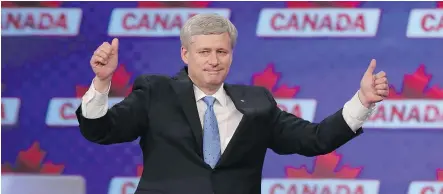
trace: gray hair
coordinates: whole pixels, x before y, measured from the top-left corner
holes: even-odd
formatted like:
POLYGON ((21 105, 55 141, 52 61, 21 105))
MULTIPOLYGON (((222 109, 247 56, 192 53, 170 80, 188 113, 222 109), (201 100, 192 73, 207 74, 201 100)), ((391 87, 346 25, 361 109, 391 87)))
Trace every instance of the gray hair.
POLYGON ((236 27, 232 24, 230 20, 224 17, 217 14, 197 14, 186 21, 182 28, 180 32, 180 40, 182 45, 186 48, 191 42, 192 36, 199 35, 222 34, 227 32, 229 34, 231 41, 231 49, 235 46, 238 34, 236 27))

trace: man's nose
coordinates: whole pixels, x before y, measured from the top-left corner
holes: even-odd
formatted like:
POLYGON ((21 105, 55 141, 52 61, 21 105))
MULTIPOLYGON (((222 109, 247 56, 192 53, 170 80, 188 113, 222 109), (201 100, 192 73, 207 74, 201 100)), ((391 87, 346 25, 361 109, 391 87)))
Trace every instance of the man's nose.
POLYGON ((218 60, 219 61, 216 53, 211 53, 211 55, 209 57, 209 61, 208 61, 210 65, 215 66, 219 64, 218 60))

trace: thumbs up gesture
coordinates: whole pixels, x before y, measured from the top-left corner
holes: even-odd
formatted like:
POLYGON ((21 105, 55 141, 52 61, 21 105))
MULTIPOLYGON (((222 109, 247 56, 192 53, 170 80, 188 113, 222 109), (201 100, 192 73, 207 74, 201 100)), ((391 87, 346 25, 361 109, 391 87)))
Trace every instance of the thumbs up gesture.
POLYGON ((379 102, 383 100, 389 95, 389 91, 388 80, 384 71, 382 71, 374 75, 374 71, 376 67, 376 61, 374 58, 369 65, 369 66, 362 79, 360 85, 359 96, 360 100, 364 106, 368 108, 373 104, 379 102))
POLYGON ((90 64, 93 70, 96 75, 97 81, 104 82, 110 82, 111 79, 113 74, 117 67, 118 63, 118 46, 119 42, 117 38, 113 38, 111 45, 107 42, 105 42, 97 48, 94 52, 92 58, 91 56, 90 64))

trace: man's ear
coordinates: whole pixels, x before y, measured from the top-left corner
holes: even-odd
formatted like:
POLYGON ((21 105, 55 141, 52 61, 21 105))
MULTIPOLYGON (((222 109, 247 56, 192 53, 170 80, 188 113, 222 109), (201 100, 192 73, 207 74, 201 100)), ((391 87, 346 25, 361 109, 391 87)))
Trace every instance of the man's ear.
POLYGON ((187 64, 188 64, 188 57, 189 51, 183 46, 181 46, 181 57, 184 63, 187 64))

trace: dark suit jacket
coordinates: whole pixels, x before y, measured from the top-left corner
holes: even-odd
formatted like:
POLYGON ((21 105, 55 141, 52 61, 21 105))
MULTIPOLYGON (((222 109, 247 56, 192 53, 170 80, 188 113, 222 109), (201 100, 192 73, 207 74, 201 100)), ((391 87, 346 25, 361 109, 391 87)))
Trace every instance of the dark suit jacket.
POLYGON ((244 114, 243 118, 229 144, 215 168, 211 169, 203 160, 202 147, 202 130, 197 111, 193 88, 193 84, 187 76, 186 68, 174 77, 154 75, 145 75, 137 77, 134 84, 132 93, 121 102, 113 106, 104 117, 97 119, 88 119, 83 117, 80 106, 76 113, 78 118, 81 134, 88 140, 95 143, 106 145, 133 141, 140 137, 140 144, 143 154, 144 171, 135 194, 257 194, 261 193, 262 168, 266 152, 268 148, 279 154, 298 154, 306 156, 314 156, 326 154, 336 149, 363 132, 361 128, 355 134, 345 122, 340 110, 325 119, 317 124, 306 121, 286 112, 280 110, 270 92, 263 87, 225 84, 224 88, 234 103, 237 109, 244 114))

